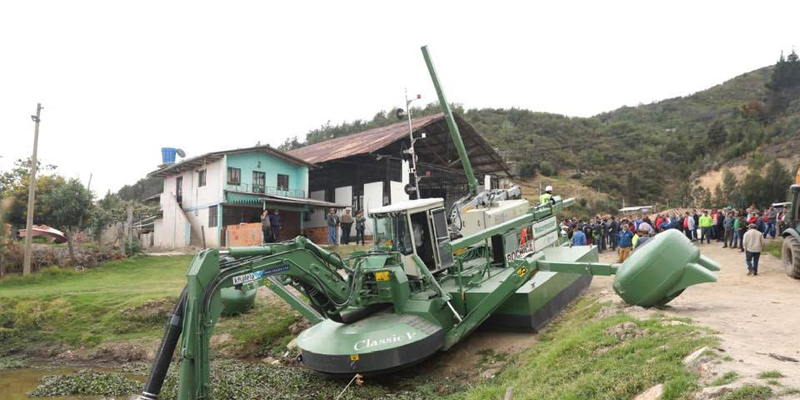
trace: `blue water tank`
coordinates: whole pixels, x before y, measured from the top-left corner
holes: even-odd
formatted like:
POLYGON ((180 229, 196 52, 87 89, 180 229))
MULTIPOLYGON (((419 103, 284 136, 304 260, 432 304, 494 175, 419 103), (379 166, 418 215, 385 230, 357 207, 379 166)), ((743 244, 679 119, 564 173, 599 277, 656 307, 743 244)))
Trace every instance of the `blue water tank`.
POLYGON ((176 148, 163 147, 161 148, 162 156, 162 164, 174 164, 176 159, 176 148))

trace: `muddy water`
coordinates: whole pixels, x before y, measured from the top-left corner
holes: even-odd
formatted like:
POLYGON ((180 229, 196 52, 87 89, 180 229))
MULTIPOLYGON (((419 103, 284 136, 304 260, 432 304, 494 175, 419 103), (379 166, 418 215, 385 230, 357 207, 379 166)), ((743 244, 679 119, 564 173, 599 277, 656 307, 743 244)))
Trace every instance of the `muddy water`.
MULTIPOLYGON (((66 397, 52 397, 36 398, 28 397, 27 394, 38 386, 40 378, 46 375, 65 374, 75 372, 84 368, 70 367, 65 368, 45 369, 28 368, 0 371, 0 399, 7 400, 29 400, 36 399, 59 400, 110 400, 115 398, 99 397, 78 397, 74 396, 66 397)), ((114 400, 129 400, 126 396, 114 400)), ((136 395, 129 398, 134 400, 136 395)), ((134 378, 143 379, 139 376, 134 378)))

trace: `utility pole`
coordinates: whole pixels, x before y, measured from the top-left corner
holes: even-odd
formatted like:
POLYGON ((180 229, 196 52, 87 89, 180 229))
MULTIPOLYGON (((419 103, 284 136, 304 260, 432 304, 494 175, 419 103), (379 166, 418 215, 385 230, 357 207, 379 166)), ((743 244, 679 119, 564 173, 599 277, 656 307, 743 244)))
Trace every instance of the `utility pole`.
POLYGON ((35 123, 34 142, 31 160, 29 186, 26 227, 26 236, 24 254, 23 276, 30 275, 31 269, 31 263, 32 255, 31 251, 33 218, 34 212, 37 162, 38 142, 40 118, 40 114, 42 109, 41 103, 37 103, 37 108, 36 115, 30 116, 35 123))

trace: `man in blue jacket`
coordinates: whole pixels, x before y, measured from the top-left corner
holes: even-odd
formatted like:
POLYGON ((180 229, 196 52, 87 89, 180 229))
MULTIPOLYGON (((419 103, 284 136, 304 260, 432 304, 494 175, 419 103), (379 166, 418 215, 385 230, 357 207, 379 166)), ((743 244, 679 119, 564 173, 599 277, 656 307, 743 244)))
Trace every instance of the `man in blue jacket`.
POLYGON ((633 248, 633 242, 632 244, 633 235, 628 226, 623 226, 624 229, 621 229, 618 235, 618 247, 619 263, 623 263, 631 253, 633 248))

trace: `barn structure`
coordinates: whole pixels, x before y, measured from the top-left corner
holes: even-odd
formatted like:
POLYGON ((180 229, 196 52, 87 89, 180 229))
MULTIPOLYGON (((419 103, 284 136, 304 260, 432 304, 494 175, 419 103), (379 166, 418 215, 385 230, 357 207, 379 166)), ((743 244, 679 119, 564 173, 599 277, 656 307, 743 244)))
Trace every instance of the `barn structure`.
MULTIPOLYGON (((309 173, 309 198, 333 203, 350 205, 355 212, 410 199, 404 189, 409 180, 409 163, 404 158, 404 152, 410 145, 408 121, 402 121, 394 124, 324 141, 289 151, 288 155, 316 165, 309 173)), ((422 179, 420 183, 421 198, 442 197, 448 207, 455 201, 467 193, 468 187, 458 154, 453 143, 443 113, 433 115, 412 119, 411 125, 415 139, 425 137, 416 141, 415 150, 418 156, 417 168, 422 179)), ((455 119, 477 178, 483 183, 494 188, 505 184, 505 179, 512 177, 509 168, 502 158, 481 136, 474 127, 456 114, 455 119)), ((307 233, 317 240, 324 238, 325 216, 323 211, 318 210, 309 214, 305 228, 307 233)), ((371 224, 368 220, 366 236, 371 236, 371 224)))

